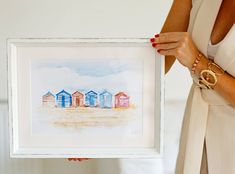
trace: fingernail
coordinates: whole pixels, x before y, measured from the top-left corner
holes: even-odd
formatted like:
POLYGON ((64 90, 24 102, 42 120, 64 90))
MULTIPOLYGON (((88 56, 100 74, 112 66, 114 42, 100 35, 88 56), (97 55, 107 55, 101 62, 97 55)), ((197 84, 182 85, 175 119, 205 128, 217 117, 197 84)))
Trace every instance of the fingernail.
POLYGON ((157 50, 157 52, 160 52, 160 50, 157 50))
POLYGON ((153 48, 154 47, 158 45, 155 43, 152 44, 153 48))
POLYGON ((155 38, 159 37, 159 34, 157 34, 156 33, 155 38))
POLYGON ((154 42, 155 40, 155 38, 151 38, 150 41, 150 42, 154 42))

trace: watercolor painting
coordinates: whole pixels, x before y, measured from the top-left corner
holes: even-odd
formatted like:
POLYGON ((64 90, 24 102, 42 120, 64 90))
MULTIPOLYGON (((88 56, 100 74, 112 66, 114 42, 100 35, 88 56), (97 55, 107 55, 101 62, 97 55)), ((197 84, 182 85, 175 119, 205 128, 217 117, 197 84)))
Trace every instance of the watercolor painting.
POLYGON ((90 59, 74 58, 72 59, 57 59, 35 60, 31 61, 31 78, 32 122, 32 134, 63 134, 67 135, 79 133, 85 135, 89 134, 102 135, 142 135, 142 109, 143 71, 143 60, 131 58, 122 59, 92 58, 90 59))

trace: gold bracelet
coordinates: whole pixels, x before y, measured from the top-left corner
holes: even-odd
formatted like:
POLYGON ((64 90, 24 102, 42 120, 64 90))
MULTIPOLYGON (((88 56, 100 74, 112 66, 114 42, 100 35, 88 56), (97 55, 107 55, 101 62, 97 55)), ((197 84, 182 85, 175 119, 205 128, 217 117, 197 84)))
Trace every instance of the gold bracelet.
POLYGON ((200 87, 204 87, 206 89, 214 89, 214 87, 217 83, 218 79, 217 76, 220 76, 224 74, 225 72, 222 68, 211 60, 210 59, 207 65, 207 69, 203 70, 200 72, 199 81, 199 85, 200 87))
POLYGON ((214 72, 215 74, 219 76, 224 74, 225 72, 221 67, 212 61, 209 61, 208 65, 208 69, 214 72))
POLYGON ((198 85, 200 88, 205 89, 213 89, 211 87, 203 83, 201 79, 199 77, 198 85))
POLYGON ((216 85, 217 81, 217 77, 215 73, 213 71, 209 70, 202 70, 200 74, 200 76, 201 82, 207 86, 212 87, 212 88, 216 85))

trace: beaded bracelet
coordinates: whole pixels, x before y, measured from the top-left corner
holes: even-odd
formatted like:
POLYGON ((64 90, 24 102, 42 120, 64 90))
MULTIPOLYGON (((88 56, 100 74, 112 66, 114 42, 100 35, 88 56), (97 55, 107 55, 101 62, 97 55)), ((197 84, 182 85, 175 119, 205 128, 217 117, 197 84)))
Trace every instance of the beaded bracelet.
POLYGON ((199 51, 198 55, 197 55, 195 60, 192 66, 191 70, 193 74, 195 74, 196 68, 201 59, 202 55, 199 51))

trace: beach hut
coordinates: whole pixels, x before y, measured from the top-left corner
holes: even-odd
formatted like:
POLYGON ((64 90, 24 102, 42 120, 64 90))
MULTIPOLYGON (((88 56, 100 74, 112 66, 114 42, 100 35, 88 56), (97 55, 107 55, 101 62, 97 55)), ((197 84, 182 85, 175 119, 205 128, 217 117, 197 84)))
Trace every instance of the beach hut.
POLYGON ((84 94, 83 94, 80 92, 77 91, 73 93, 72 96, 72 106, 75 107, 80 107, 84 105, 84 94))
POLYGON ((71 107, 72 103, 72 98, 71 94, 70 94, 64 90, 62 90, 62 91, 56 94, 56 96, 57 106, 63 108, 71 107))
POLYGON ((91 90, 85 94, 85 105, 91 107, 96 107, 98 104, 98 94, 92 90, 91 90))
POLYGON ((129 99, 130 97, 126 94, 124 92, 120 92, 116 94, 115 97, 115 108, 128 108, 129 106, 129 99))
POLYGON ((42 101, 43 107, 55 107, 55 96, 49 91, 44 95, 42 97, 42 101))
POLYGON ((112 94, 109 92, 105 90, 105 91, 99 94, 99 103, 101 108, 112 108, 112 94))

